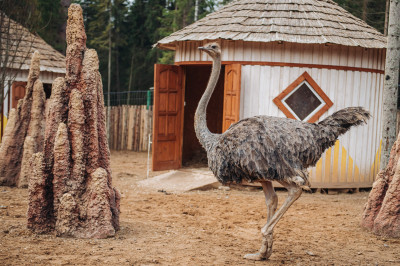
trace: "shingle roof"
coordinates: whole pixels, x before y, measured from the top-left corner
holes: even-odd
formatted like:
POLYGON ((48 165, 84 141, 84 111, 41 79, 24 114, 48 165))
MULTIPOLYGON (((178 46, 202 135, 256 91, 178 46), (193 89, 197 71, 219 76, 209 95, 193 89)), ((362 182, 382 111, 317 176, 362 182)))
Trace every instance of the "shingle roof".
POLYGON ((40 70, 45 71, 61 73, 65 73, 65 56, 60 53, 38 36, 33 34, 16 22, 11 19, 6 18, 1 28, 2 33, 0 36, 2 38, 1 43, 0 51, 4 57, 6 50, 6 48, 13 58, 13 64, 7 64, 7 67, 25 69, 29 69, 31 56, 36 49, 40 54, 40 70))
POLYGON ((155 46, 161 48, 174 49, 174 43, 180 41, 193 41, 223 39, 257 42, 267 42, 280 41, 298 43, 311 43, 316 44, 330 43, 348 46, 358 46, 368 48, 386 48, 386 38, 378 31, 342 8, 331 0, 236 0, 198 21, 158 41, 155 46))

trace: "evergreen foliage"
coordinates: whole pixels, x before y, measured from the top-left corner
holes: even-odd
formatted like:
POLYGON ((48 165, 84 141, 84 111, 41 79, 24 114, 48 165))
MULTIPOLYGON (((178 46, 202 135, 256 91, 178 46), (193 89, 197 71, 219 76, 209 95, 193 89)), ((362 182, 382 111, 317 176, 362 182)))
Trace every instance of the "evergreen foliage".
POLYGON ((346 10, 355 16, 361 19, 365 18, 364 20, 371 26, 379 30, 382 34, 384 31, 385 14, 386 4, 386 0, 333 0, 338 4, 346 10))
POLYGON ((43 39, 57 50, 65 54, 66 43, 65 42, 65 37, 62 33, 62 29, 65 23, 66 23, 67 15, 62 8, 60 0, 37 0, 37 12, 39 16, 39 22, 37 26, 37 32, 43 39))
MULTIPOLYGON (((63 53, 65 53, 65 38, 63 30, 66 19, 66 9, 62 7, 62 3, 76 2, 80 4, 83 8, 87 39, 87 47, 97 49, 100 61, 100 73, 102 74, 103 84, 107 84, 108 53, 109 49, 109 35, 111 30, 112 55, 111 64, 111 92, 117 92, 139 90, 146 90, 153 86, 153 73, 154 63, 172 64, 174 57, 174 51, 163 51, 152 47, 158 40, 194 22, 195 16, 195 6, 196 0, 52 0, 20 0, 15 2, 16 8, 29 2, 29 8, 23 8, 30 11, 30 20, 36 27, 28 27, 39 34, 44 40, 63 53)), ((365 18, 366 22, 380 31, 384 32, 384 24, 386 0, 333 0, 354 15, 360 18, 365 18)), ((233 0, 198 0, 198 19, 201 19, 221 6, 233 0)), ((18 16, 18 12, 14 12, 14 16, 18 22, 23 21, 23 16, 18 16)))

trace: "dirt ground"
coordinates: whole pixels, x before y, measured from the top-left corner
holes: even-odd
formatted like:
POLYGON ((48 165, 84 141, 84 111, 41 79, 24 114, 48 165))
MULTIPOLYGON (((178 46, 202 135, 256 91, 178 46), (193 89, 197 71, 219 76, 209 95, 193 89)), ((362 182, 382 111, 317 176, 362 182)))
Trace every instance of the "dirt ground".
MULTIPOLYGON (((112 152, 113 183, 122 193, 120 224, 121 229, 114 238, 98 240, 59 238, 52 235, 35 235, 26 229, 27 189, 0 187, 0 265, 207 265, 278 265, 282 264, 301 265, 400 265, 400 239, 384 239, 361 229, 359 224, 363 207, 367 199, 368 192, 332 195, 303 193, 278 224, 275 230, 273 253, 268 261, 254 262, 242 259, 244 254, 258 251, 260 244, 260 229, 266 221, 266 209, 262 190, 227 190, 217 189, 177 194, 145 190, 135 184, 146 177, 147 165, 147 153, 123 152, 112 152)), ((281 203, 286 195, 285 191, 277 191, 281 203)))

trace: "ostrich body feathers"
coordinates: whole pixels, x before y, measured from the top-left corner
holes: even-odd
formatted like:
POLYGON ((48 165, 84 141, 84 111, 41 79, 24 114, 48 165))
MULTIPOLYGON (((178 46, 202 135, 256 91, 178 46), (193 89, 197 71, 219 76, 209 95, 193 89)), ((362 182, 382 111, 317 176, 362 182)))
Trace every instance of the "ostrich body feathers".
POLYGON ((265 116, 257 116, 244 119, 230 126, 228 130, 221 134, 215 134, 210 132, 207 126, 206 115, 207 106, 218 80, 221 67, 221 53, 220 46, 216 43, 210 43, 202 47, 198 47, 213 58, 213 65, 209 81, 196 109, 194 126, 197 138, 207 153, 209 167, 217 178, 223 184, 261 181, 268 209, 267 224, 261 229, 263 240, 259 252, 254 254, 246 254, 245 259, 258 260, 268 259, 272 253, 273 237, 273 231, 276 224, 287 210, 300 196, 303 189, 309 189, 307 168, 316 164, 325 150, 334 145, 338 137, 348 131, 351 127, 365 123, 370 116, 369 112, 361 107, 351 107, 340 110, 318 123, 310 123, 284 118, 265 116), (279 181, 288 191, 288 196, 280 208, 276 211, 278 199, 271 182, 265 181, 279 181))
POLYGON ((206 147, 209 167, 220 182, 224 184, 231 183, 251 182, 263 180, 294 182, 293 177, 299 176, 308 184, 308 177, 307 168, 315 165, 326 149, 334 145, 338 137, 348 131, 350 127, 359 125, 366 122, 370 115, 363 107, 349 107, 336 112, 319 123, 310 123, 284 118, 265 116, 257 116, 241 120, 233 125, 225 132, 219 135, 215 134, 210 146, 206 147))

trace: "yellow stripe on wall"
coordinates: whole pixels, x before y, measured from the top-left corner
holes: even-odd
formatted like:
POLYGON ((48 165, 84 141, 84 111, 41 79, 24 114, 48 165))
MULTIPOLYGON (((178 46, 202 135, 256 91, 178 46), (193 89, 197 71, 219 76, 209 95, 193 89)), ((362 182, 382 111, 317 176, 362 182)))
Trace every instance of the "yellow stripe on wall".
POLYGON ((339 141, 338 139, 335 143, 334 150, 334 158, 333 162, 332 177, 332 182, 339 182, 339 154, 340 148, 339 141))
POLYGON ((324 175, 326 180, 324 181, 327 182, 331 182, 331 177, 330 173, 331 167, 331 158, 332 148, 330 148, 326 151, 325 162, 325 171, 324 175))
POLYGON ((353 171, 353 159, 349 156, 348 155, 349 160, 348 158, 348 172, 347 177, 348 175, 347 181, 349 181, 354 182, 355 178, 354 180, 353 171))
POLYGON ((341 166, 340 181, 341 182, 345 182, 346 180, 346 172, 347 156, 347 152, 345 148, 343 147, 342 148, 341 166))
POLYGON ((317 182, 321 182, 322 180, 322 156, 317 163, 316 166, 316 180, 317 182))
POLYGON ((375 156, 375 160, 371 167, 371 171, 365 175, 361 173, 359 166, 355 164, 354 159, 350 156, 346 149, 342 145, 338 139, 333 147, 328 149, 325 154, 317 163, 315 167, 315 171, 313 177, 314 181, 320 184, 323 183, 327 184, 327 188, 330 184, 334 184, 335 188, 339 182, 341 187, 345 187, 345 183, 361 183, 364 187, 367 183, 371 182, 371 186, 373 181, 369 179, 371 174, 376 174, 379 168, 379 164, 381 149, 381 144, 375 156))
POLYGON ((4 130, 6 126, 8 120, 6 116, 3 115, 3 132, 0 132, 0 138, 2 138, 3 133, 4 135, 4 130))
POLYGON ((359 169, 357 165, 355 165, 354 178, 355 182, 360 182, 360 174, 359 169))
POLYGON ((379 171, 380 167, 381 150, 382 144, 382 140, 380 140, 380 143, 378 151, 376 153, 374 161, 371 167, 372 178, 371 182, 375 181, 375 178, 379 171))

